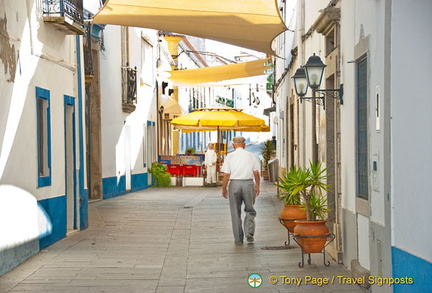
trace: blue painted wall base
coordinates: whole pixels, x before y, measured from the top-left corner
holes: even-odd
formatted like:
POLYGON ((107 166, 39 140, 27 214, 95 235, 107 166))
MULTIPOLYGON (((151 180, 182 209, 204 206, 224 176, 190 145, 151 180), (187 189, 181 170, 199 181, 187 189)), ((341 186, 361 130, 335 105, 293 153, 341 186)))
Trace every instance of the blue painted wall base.
POLYGON ((67 227, 67 216, 66 199, 66 195, 47 199, 45 199, 37 202, 41 205, 47 214, 52 225, 52 230, 51 234, 45 236, 40 238, 39 243, 40 249, 43 249, 65 237, 66 237, 67 227))
POLYGON ((80 230, 84 230, 84 229, 88 228, 89 223, 88 220, 88 189, 84 189, 83 191, 82 189, 81 201, 79 209, 80 211, 80 230))
POLYGON ((119 196, 126 193, 125 180, 125 176, 122 176, 118 178, 116 177, 112 177, 104 178, 102 179, 103 193, 103 199, 107 199, 119 196))
MULTIPOLYGON (((126 188, 126 179, 124 175, 120 177, 110 177, 102 179, 103 191, 103 199, 107 199, 119 196, 127 193, 126 188)), ((142 173, 140 174, 132 174, 131 179, 131 192, 142 190, 151 186, 147 184, 148 180, 148 173, 142 173)))
POLYGON ((133 174, 131 177, 131 190, 132 192, 142 190, 150 187, 150 185, 148 185, 148 173, 144 173, 140 174, 133 174))
POLYGON ((404 277, 412 278, 414 282, 413 284, 405 285, 397 284, 393 285, 394 287, 394 292, 432 292, 432 280, 430 274, 432 271, 432 263, 422 259, 393 246, 392 248, 392 256, 393 278, 406 278, 404 277))

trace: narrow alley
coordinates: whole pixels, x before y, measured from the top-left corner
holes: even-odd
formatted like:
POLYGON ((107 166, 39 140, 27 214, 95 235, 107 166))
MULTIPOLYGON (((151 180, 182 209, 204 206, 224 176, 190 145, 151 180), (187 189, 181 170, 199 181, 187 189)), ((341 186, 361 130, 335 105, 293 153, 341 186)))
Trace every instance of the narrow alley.
POLYGON ((301 251, 296 243, 291 240, 290 249, 283 249, 287 236, 286 230, 277 220, 283 204, 275 199, 276 189, 271 183, 264 182, 256 206, 258 212, 255 244, 234 245, 231 229, 228 201, 222 198, 220 188, 183 187, 153 188, 102 201, 94 202, 89 205, 89 228, 66 238, 43 250, 26 262, 0 277, 0 292, 31 292, 35 293, 62 292, 229 292, 306 292, 363 292, 358 285, 340 285, 337 276, 351 277, 349 271, 332 261, 329 267, 324 266, 322 254, 312 254, 312 264, 301 268, 297 265, 301 259, 301 251), (248 276, 255 273, 262 277, 261 288, 255 289, 248 284, 248 276), (311 283, 334 278, 334 284, 319 286, 311 283), (300 286, 292 283, 301 280, 300 286))

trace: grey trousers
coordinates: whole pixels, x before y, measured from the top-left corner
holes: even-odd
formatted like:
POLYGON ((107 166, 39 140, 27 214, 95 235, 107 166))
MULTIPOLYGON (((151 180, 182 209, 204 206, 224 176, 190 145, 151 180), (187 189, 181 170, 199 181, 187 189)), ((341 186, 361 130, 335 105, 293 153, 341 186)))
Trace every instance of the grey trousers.
POLYGON ((255 200, 255 186, 253 180, 231 180, 228 187, 230 209, 232 222, 232 226, 235 242, 243 242, 244 234, 247 237, 254 236, 255 228, 255 220, 256 212, 254 208, 255 200), (241 212, 242 202, 245 205, 244 210, 245 214, 244 223, 242 226, 241 212))

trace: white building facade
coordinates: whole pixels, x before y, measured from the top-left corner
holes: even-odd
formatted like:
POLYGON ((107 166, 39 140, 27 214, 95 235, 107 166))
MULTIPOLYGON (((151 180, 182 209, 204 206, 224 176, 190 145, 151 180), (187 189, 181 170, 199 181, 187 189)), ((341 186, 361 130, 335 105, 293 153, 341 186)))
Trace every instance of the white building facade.
MULTIPOLYGON (((432 43, 432 36, 426 29, 432 22, 424 13, 432 10, 430 1, 421 1, 415 4, 397 0, 390 1, 310 1, 298 0, 296 8, 294 26, 290 27, 294 34, 294 45, 287 50, 289 31, 278 38, 279 54, 287 57, 285 63, 280 61, 276 69, 276 95, 278 99, 277 110, 279 121, 278 130, 286 141, 278 140, 278 153, 283 171, 294 165, 305 166, 315 156, 329 168, 333 189, 328 195, 328 203, 333 212, 329 214, 328 224, 337 239, 326 249, 334 258, 352 271, 353 276, 372 276, 367 285, 375 292, 403 292, 407 290, 427 291, 432 285, 424 273, 431 270, 432 251, 427 243, 431 235, 415 224, 423 221, 430 222, 430 216, 427 210, 431 200, 424 191, 430 189, 430 172, 427 168, 431 143, 427 130, 432 121, 428 112, 430 101, 427 97, 426 78, 430 62, 427 51, 432 43), (310 56, 315 53, 327 65, 320 89, 343 89, 343 101, 327 97, 324 105, 316 106, 308 102, 299 103, 291 78, 299 67, 305 64, 310 56), (411 278, 414 284, 399 284, 380 286, 372 281, 379 277, 388 278, 411 278), (313 147, 313 134, 316 138, 317 145, 313 147)), ((284 10, 287 24, 290 22, 288 10, 284 10)), ((310 88, 307 97, 312 96, 310 88)))
MULTIPOLYGON (((163 115, 160 108, 163 98, 169 96, 167 85, 169 81, 164 73, 174 62, 169 52, 167 43, 162 35, 158 30, 110 25, 103 26, 95 24, 91 25, 93 72, 89 73, 91 79, 87 85, 87 114, 90 121, 89 132, 89 165, 91 177, 89 177, 89 193, 90 199, 105 199, 118 196, 133 191, 145 189, 152 185, 152 178, 149 174, 148 170, 153 162, 157 161, 161 149, 167 145, 170 138, 163 133, 163 127, 167 126, 166 119, 163 115)), ((100 9, 98 1, 93 1, 94 6, 89 3, 90 17, 100 9)))
POLYGON ((5 73, 0 75, 0 85, 2 92, 0 103, 0 180, 2 216, 11 215, 8 219, 2 219, 2 235, 0 243, 0 274, 4 273, 44 248, 65 237, 69 231, 87 228, 88 223, 85 149, 84 82, 82 39, 80 35, 84 33, 82 3, 75 2, 77 14, 71 15, 66 10, 62 16, 57 8, 40 1, 0 1, 1 47, 1 62, 5 73))

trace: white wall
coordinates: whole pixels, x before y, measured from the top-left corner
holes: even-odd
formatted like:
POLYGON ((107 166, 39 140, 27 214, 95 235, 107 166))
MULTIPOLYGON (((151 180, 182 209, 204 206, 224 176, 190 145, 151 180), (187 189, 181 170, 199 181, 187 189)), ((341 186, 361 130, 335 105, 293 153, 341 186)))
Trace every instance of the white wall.
POLYGON ((135 111, 129 114, 122 111, 122 81, 121 70, 122 66, 121 35, 121 27, 108 25, 104 31, 105 51, 101 51, 100 58, 102 107, 101 105, 102 125, 103 178, 123 176, 128 168, 132 169, 132 174, 142 173, 146 171, 143 161, 143 154, 144 128, 148 120, 156 122, 155 106, 156 92, 155 88, 156 82, 156 62, 158 41, 157 31, 148 29, 129 28, 129 68, 137 67, 138 88, 137 93, 138 99, 135 111), (150 62, 145 64, 150 68, 142 68, 143 64, 142 50, 144 46, 143 39, 147 42, 151 48, 150 62), (148 79, 145 75, 151 73, 152 78, 148 79))
POLYGON ((342 40, 340 53, 341 55, 341 81, 344 85, 344 104, 341 108, 340 114, 341 122, 341 131, 343 139, 341 141, 341 173, 342 207, 350 211, 355 212, 355 205, 357 189, 356 166, 356 126, 355 119, 356 115, 355 86, 355 59, 353 47, 359 40, 359 34, 354 34, 355 28, 353 20, 355 17, 355 3, 352 1, 345 1, 341 7, 341 40, 342 40))
POLYGON ((432 37, 430 31, 432 24, 430 13, 432 9, 432 2, 426 0, 420 1, 422 5, 414 5, 410 2, 395 0, 392 7, 392 54, 391 85, 392 109, 391 114, 392 142, 392 199, 393 207, 392 224, 393 228, 392 239, 393 245, 408 252, 432 262, 432 251, 429 242, 432 232, 432 214, 430 210, 432 203, 430 192, 432 188, 431 172, 432 154, 432 137, 431 133, 432 125, 432 100, 430 96, 430 69, 432 65, 430 50, 432 46, 432 37))
POLYGON ((12 184, 23 188, 35 195, 38 200, 65 194, 64 179, 64 95, 69 95, 77 98, 75 47, 75 36, 68 36, 54 28, 51 24, 43 22, 40 11, 36 10, 36 4, 21 5, 16 2, 3 2, 0 6, 1 17, 7 16, 7 31, 11 48, 15 51, 17 63, 15 72, 0 75, 0 82, 2 93, 0 112, 0 184, 12 184), (51 167, 52 185, 44 188, 37 188, 36 101, 36 87, 41 87, 50 91, 51 125, 51 167), (15 77, 14 83, 6 81, 11 78, 12 73, 15 77))
POLYGON ((357 234, 359 243, 358 244, 358 259, 363 268, 370 270, 370 260, 369 237, 369 219, 359 214, 357 216, 357 234))
POLYGON ((124 174, 124 168, 117 170, 116 158, 117 160, 116 146, 125 144, 120 139, 125 117, 122 111, 121 105, 122 101, 121 74, 121 30, 120 26, 113 26, 107 25, 104 30, 105 51, 101 51, 100 58, 100 89, 102 102, 101 105, 102 141, 102 178, 118 176, 124 174))

